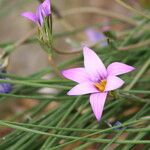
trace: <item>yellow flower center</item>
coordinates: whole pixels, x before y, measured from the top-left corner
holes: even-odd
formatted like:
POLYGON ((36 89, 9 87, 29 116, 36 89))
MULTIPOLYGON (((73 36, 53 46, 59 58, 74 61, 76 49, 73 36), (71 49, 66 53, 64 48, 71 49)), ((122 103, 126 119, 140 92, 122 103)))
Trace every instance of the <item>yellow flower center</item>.
POLYGON ((106 83, 106 80, 101 80, 101 82, 99 83, 94 83, 95 87, 101 92, 104 92, 106 85, 107 81, 106 83))

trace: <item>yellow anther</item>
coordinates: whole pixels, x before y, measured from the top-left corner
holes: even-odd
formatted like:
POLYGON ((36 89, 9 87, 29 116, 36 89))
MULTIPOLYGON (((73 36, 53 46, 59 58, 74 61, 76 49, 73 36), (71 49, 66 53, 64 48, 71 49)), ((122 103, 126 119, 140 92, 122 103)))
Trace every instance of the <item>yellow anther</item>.
POLYGON ((101 82, 99 83, 94 83, 95 87, 101 92, 104 92, 106 84, 106 80, 101 80, 101 82))

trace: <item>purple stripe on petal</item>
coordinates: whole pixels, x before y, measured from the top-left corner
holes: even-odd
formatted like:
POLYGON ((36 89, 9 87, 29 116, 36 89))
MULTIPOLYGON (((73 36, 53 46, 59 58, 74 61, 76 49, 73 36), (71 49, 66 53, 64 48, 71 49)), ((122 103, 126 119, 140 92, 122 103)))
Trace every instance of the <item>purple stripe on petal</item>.
POLYGON ((121 63, 117 62, 113 62, 115 63, 111 63, 107 68, 108 75, 119 75, 133 71, 135 68, 131 66, 121 63))
POLYGON ((86 73, 85 68, 72 68, 74 69, 70 69, 62 71, 62 73, 64 77, 79 83, 88 82, 89 80, 88 74, 86 73))
POLYGON ((105 86, 105 91, 109 91, 117 89, 123 85, 124 83, 124 81, 118 77, 116 76, 108 76, 107 79, 106 88, 105 86))
POLYGON ((43 24, 44 20, 44 16, 42 12, 43 10, 42 9, 42 5, 38 5, 40 6, 37 8, 36 14, 38 18, 38 22, 40 25, 41 27, 43 24))
POLYGON ((91 82, 87 82, 85 83, 81 83, 72 88, 67 94, 70 95, 82 95, 86 94, 99 92, 95 87, 93 83, 91 82))
POLYGON ((99 93, 91 94, 90 97, 90 103, 95 116, 98 121, 101 119, 102 114, 105 102, 107 96, 107 92, 103 92, 105 93, 99 93))
POLYGON ((22 16, 34 22, 35 23, 39 22, 38 21, 38 20, 35 14, 31 12, 25 12, 21 14, 22 16))
POLYGON ((42 4, 42 6, 45 12, 46 16, 50 15, 51 13, 51 5, 50 0, 45 0, 42 4))
POLYGON ((98 80, 105 78, 107 76, 107 72, 105 67, 103 63, 99 57, 98 57, 94 51, 85 46, 83 49, 84 61, 85 68, 87 72, 90 76, 92 81, 97 82, 98 82, 98 80))

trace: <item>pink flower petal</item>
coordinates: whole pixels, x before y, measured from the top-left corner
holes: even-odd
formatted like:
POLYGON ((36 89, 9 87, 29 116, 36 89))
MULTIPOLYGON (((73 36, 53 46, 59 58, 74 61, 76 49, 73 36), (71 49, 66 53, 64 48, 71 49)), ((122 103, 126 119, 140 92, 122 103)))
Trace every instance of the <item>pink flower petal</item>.
POLYGON ((107 79, 106 88, 105 86, 105 91, 109 91, 114 90, 120 87, 124 84, 124 81, 118 77, 116 76, 108 76, 107 79))
POLYGON ((42 6, 46 14, 46 16, 50 15, 51 13, 51 5, 50 0, 45 0, 42 4, 42 6))
POLYGON ((63 76, 67 78, 68 79, 72 80, 76 82, 81 83, 89 81, 89 78, 85 70, 85 68, 72 68, 74 69, 70 69, 62 71, 63 76))
POLYGON ((111 63, 107 68, 108 75, 118 75, 130 72, 134 70, 135 68, 131 66, 121 63, 117 62, 113 62, 115 63, 111 63))
POLYGON ((85 68, 88 73, 89 74, 91 78, 94 82, 106 77, 107 73, 106 69, 103 63, 99 57, 98 57, 94 51, 85 46, 83 49, 84 61, 85 68))
POLYGON ((99 92, 95 87, 92 82, 84 82, 86 83, 81 83, 72 88, 67 94, 70 95, 82 95, 86 94, 99 92))
POLYGON ((99 93, 91 94, 90 97, 90 103, 95 116, 98 121, 101 119, 102 114, 105 102, 107 96, 107 92, 103 92, 105 93, 99 93))
POLYGON ((40 26, 42 26, 44 22, 44 17, 45 17, 43 13, 43 11, 42 4, 40 4, 37 9, 36 12, 36 14, 38 18, 38 22, 40 26))
POLYGON ((34 13, 30 12, 25 12, 21 14, 24 18, 25 17, 30 20, 34 22, 35 23, 37 23, 37 17, 34 13))

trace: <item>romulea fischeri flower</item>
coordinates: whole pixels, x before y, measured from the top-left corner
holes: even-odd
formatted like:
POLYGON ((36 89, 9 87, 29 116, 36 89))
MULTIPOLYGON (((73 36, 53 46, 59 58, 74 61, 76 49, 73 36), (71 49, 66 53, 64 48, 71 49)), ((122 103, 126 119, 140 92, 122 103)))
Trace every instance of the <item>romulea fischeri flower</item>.
POLYGON ((95 30, 91 28, 90 28, 86 30, 86 34, 90 42, 92 42, 94 44, 98 42, 100 42, 100 46, 104 47, 108 45, 107 41, 106 40, 106 36, 102 33, 95 30))
POLYGON ((37 24, 41 26, 43 25, 45 17, 49 16, 51 13, 51 11, 50 0, 46 0, 41 4, 39 5, 37 9, 35 14, 31 12, 26 12, 22 13, 22 17, 23 16, 37 24))
POLYGON ((106 68, 101 60, 96 54, 94 51, 85 46, 83 49, 84 61, 84 69, 83 67, 70 69, 62 71, 63 76, 78 83, 78 85, 77 85, 70 90, 67 94, 70 95, 76 95, 91 94, 90 97, 90 103, 95 116, 98 121, 101 119, 102 114, 105 101, 109 91, 111 91, 116 89, 120 87, 124 84, 124 81, 118 77, 117 76, 134 70, 135 68, 131 66, 118 62, 114 62, 112 63, 106 68))
MULTIPOLYGON (((9 83, 0 83, 0 93, 10 93, 12 90, 12 85, 9 83)), ((7 80, 9 79, 4 79, 7 80)), ((1 79, 0 78, 0 80, 1 80, 1 79)))

